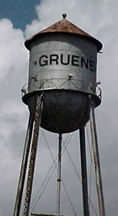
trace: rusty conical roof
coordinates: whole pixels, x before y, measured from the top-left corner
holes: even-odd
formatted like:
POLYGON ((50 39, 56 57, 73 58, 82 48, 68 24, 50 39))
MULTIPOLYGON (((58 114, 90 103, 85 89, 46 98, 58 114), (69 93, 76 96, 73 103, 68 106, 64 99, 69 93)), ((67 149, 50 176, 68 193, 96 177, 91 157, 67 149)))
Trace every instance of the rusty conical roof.
POLYGON ((42 34, 47 33, 57 33, 55 32, 60 33, 58 32, 66 33, 70 33, 79 35, 87 38, 94 42, 97 46, 97 50, 100 51, 100 50, 102 47, 102 46, 101 42, 100 42, 90 35, 77 26, 73 24, 65 18, 67 17, 63 15, 63 19, 44 29, 37 34, 35 35, 30 39, 25 42, 26 47, 29 48, 30 43, 31 43, 42 35, 42 34))
POLYGON ((90 35, 75 25, 71 23, 71 22, 66 19, 63 19, 59 21, 45 29, 41 31, 40 32, 40 33, 53 32, 59 32, 74 33, 79 34, 84 36, 88 36, 92 37, 90 35))

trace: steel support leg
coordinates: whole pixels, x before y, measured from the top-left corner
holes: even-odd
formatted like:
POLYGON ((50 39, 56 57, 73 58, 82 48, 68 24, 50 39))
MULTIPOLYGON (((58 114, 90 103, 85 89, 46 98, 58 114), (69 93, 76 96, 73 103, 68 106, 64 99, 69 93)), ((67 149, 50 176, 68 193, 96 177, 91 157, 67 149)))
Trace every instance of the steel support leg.
POLYGON ((95 169, 96 182, 96 186, 98 198, 99 214, 101 216, 105 216, 105 212, 104 197, 103 193, 102 180, 100 164, 99 152, 98 143, 97 134, 95 118, 94 107, 94 102, 93 104, 91 100, 90 102, 91 106, 90 107, 90 125, 91 133, 92 143, 93 153, 95 169))
POLYGON ((82 128, 78 131, 80 131, 80 147, 81 163, 81 169, 82 181, 82 185, 83 201, 83 208, 84 216, 89 216, 89 211, 88 196, 88 189, 87 176, 87 172, 86 157, 86 153, 85 138, 85 130, 86 129, 82 128))
POLYGON ((27 180, 26 191, 25 201, 24 205, 24 209, 23 216, 29 216, 29 212, 31 197, 33 181, 35 165, 37 149, 38 139, 39 129, 41 122, 41 117, 43 105, 42 97, 38 96, 36 96, 36 101, 35 110, 33 126, 32 138, 31 143, 31 149, 29 163, 29 167, 27 180))
POLYGON ((28 125, 26 136, 25 143, 24 147, 23 156, 21 167, 19 179, 18 185, 16 198, 15 205, 14 209, 13 216, 19 216, 20 214, 21 205, 22 201, 23 192, 25 179, 27 166, 29 153, 30 147, 31 138, 33 123, 33 116, 34 115, 30 114, 28 125))
POLYGON ((58 170, 57 185, 57 215, 59 216, 60 215, 60 211, 61 197, 61 159, 62 153, 61 155, 62 151, 62 134, 59 134, 59 138, 58 151, 58 170))

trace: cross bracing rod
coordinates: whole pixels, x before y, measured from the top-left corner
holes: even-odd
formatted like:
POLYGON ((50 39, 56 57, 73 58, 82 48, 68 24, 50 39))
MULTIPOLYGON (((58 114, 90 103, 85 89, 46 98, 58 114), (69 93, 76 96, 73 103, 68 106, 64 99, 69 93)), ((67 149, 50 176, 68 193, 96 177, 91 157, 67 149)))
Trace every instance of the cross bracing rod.
POLYGON ((33 181, 35 165, 37 149, 38 139, 39 129, 41 122, 41 116, 43 107, 43 103, 42 96, 37 95, 36 97, 36 101, 35 108, 33 127, 32 134, 31 145, 31 149, 29 163, 29 167, 27 181, 26 189, 26 193, 24 205, 24 209, 23 216, 29 216, 29 211, 31 198, 32 190, 33 181))
POLYGON ((98 142, 96 126, 95 116, 94 109, 94 103, 91 98, 90 96, 90 127, 91 133, 92 145, 94 161, 95 171, 96 183, 96 187, 98 198, 99 215, 101 216, 105 216, 105 211, 104 196, 103 192, 102 179, 100 163, 99 150, 98 146, 98 142))

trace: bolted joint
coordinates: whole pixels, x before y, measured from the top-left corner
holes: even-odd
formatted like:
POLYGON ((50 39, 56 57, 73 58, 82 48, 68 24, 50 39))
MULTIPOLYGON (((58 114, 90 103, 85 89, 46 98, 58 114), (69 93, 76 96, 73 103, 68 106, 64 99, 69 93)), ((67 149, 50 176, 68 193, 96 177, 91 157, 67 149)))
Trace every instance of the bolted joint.
POLYGON ((58 177, 57 182, 61 182, 61 179, 59 178, 58 177))

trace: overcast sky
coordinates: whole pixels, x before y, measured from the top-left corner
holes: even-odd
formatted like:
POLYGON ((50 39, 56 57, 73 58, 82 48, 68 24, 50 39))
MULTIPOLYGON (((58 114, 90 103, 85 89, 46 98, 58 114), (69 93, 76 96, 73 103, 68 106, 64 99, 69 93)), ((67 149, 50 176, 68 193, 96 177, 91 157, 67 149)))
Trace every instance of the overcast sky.
MULTIPOLYGON (((0 124, 0 216, 12 215, 16 192, 23 148, 28 117, 28 108, 22 103, 20 90, 27 81, 28 71, 28 51, 25 49, 24 44, 25 39, 31 37, 32 35, 56 21, 60 20, 63 12, 66 12, 69 20, 97 38, 98 39, 103 42, 103 53, 98 55, 98 66, 97 70, 98 78, 98 82, 100 79, 103 92, 103 98, 101 106, 97 110, 96 116, 99 140, 102 171, 107 216, 116 216, 118 211, 118 191, 117 187, 118 177, 118 146, 117 142, 118 136, 118 120, 117 116, 118 108, 118 98, 117 94, 118 90, 118 74, 117 70, 118 66, 118 26, 117 22, 118 16, 118 2, 114 0, 101 0, 97 1, 93 0, 70 0, 72 1, 66 0, 26 0, 25 2, 20 0, 15 1, 11 0, 7 1, 0 1, 1 12, 0 10, 0 97, 1 101, 0 124)), ((55 142, 57 142, 57 135, 41 130, 39 144, 40 142, 40 153, 38 149, 38 159, 40 155, 40 160, 37 159, 37 175, 42 180, 51 163, 51 159, 46 148, 46 139, 52 146, 52 151, 55 152, 55 142)), ((78 194, 81 194, 81 188, 75 180, 73 185, 72 174, 67 156, 64 156, 64 168, 65 178, 69 186, 70 192, 74 201, 75 208, 81 213, 82 211, 78 208, 77 203, 81 198, 77 198, 76 190, 78 186, 78 194)), ((50 186, 46 195, 37 209, 38 212, 39 209, 44 213, 48 211, 53 212, 55 208, 55 190, 51 191, 54 186, 50 182, 50 186)), ((72 154, 76 158, 75 162, 77 162, 77 145, 71 149, 71 147, 74 142, 77 144, 77 140, 78 132, 75 132, 72 138, 69 149, 72 154)), ((72 214, 65 197, 62 206, 64 212, 64 206, 66 210, 65 214, 72 214)), ((39 187, 38 181, 36 180, 34 188, 34 194, 38 193, 39 187)), ((68 135, 67 139, 71 139, 72 134, 68 135)))

